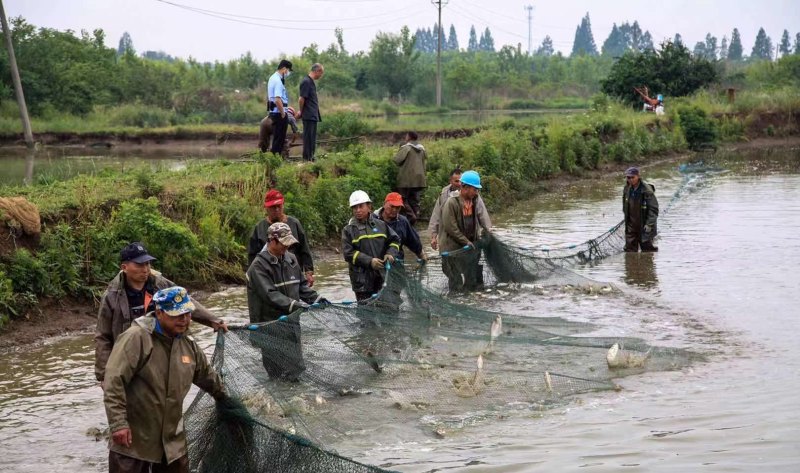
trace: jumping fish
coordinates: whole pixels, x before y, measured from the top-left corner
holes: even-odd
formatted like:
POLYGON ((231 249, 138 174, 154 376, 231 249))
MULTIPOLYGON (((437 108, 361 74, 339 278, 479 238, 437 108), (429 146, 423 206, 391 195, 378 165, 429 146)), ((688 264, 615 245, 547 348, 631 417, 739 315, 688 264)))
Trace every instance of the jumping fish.
POLYGON ((477 368, 472 377, 465 375, 456 376, 451 382, 456 391, 457 394, 462 397, 474 397, 480 393, 484 385, 483 357, 480 354, 477 359, 477 368))
POLYGON ((491 325, 490 332, 490 341, 493 342, 501 334, 503 330, 502 325, 502 318, 498 313, 495 317, 491 325))
POLYGON ((620 347, 619 343, 614 343, 607 352, 606 359, 609 368, 614 369, 631 368, 642 367, 650 357, 651 350, 649 350, 643 354, 636 354, 625 350, 620 347))
POLYGON ((545 370, 544 374, 544 378, 545 382, 548 392, 553 392, 552 380, 549 372, 545 370))

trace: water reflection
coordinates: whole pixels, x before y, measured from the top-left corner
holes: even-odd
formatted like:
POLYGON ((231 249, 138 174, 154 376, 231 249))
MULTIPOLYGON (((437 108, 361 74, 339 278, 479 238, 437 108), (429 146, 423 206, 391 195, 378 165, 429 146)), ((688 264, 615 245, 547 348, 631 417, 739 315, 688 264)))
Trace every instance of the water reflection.
POLYGON ((625 282, 630 285, 646 288, 652 288, 658 286, 658 279, 655 261, 656 253, 650 252, 635 253, 631 252, 624 253, 625 261, 625 282))

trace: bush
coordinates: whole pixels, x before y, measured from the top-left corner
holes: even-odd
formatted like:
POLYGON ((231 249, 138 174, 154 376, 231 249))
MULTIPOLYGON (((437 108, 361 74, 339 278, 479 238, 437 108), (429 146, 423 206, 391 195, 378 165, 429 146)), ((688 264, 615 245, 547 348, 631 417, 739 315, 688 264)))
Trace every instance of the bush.
POLYGON ((126 104, 107 110, 110 125, 146 128, 164 127, 176 124, 177 120, 175 112, 151 106, 139 104, 126 104))
POLYGON ((319 133, 339 137, 352 137, 361 136, 370 133, 374 130, 374 126, 365 121, 357 114, 353 112, 338 112, 325 116, 323 121, 319 124, 319 133))
POLYGON ((698 107, 682 107, 678 109, 679 122, 689 148, 693 150, 698 150, 706 148, 716 148, 718 133, 714 121, 710 119, 705 111, 698 107))

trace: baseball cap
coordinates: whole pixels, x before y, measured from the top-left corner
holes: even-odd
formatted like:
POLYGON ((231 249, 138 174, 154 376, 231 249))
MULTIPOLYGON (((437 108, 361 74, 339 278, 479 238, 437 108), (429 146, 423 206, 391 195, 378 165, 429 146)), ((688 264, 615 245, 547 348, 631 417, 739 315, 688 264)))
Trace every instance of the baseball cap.
POLYGON ((284 204, 284 197, 282 193, 274 189, 268 191, 265 197, 264 207, 270 207, 284 204))
POLYGON ((278 69, 285 67, 290 71, 292 71, 292 66, 293 68, 292 62, 284 59, 285 60, 281 60, 278 66, 278 69))
POLYGON ((383 204, 388 204, 393 206, 402 207, 403 205, 403 198, 399 193, 395 192, 390 192, 392 193, 387 194, 383 204))
POLYGON ((293 235, 290 227, 285 223, 281 222, 277 222, 270 225, 268 229, 269 237, 272 238, 276 238, 282 244, 286 246, 291 246, 299 242, 293 235))
POLYGON ((625 172, 625 176, 628 177, 636 175, 640 175, 640 172, 638 168, 636 167, 629 167, 625 172))
POLYGON ((120 261, 122 262, 131 261, 137 263, 144 263, 155 260, 157 259, 149 254, 144 246, 141 242, 132 242, 121 250, 120 255, 120 261))
POLYGON ((185 288, 178 286, 175 286, 160 290, 154 294, 153 298, 156 308, 166 313, 173 318, 195 310, 195 306, 185 288))

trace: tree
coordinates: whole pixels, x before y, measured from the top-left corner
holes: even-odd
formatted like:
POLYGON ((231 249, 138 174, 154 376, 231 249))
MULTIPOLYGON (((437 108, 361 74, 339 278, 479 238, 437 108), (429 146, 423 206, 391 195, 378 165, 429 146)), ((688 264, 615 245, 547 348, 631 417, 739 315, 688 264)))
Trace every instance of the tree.
POLYGON ((800 33, 799 31, 796 35, 794 45, 794 54, 796 55, 800 55, 800 33))
POLYGON ((696 43, 692 52, 692 55, 697 58, 707 58, 706 43, 701 41, 696 43))
POLYGON ((459 51, 459 46, 456 31, 454 25, 451 24, 448 38, 447 43, 447 50, 454 51, 459 51))
POLYGON ((641 101, 634 91, 634 87, 648 86, 653 94, 659 93, 669 96, 685 96, 718 80, 718 74, 714 65, 705 58, 691 55, 686 47, 669 42, 662 43, 660 51, 649 50, 639 53, 628 51, 613 65, 607 78, 601 81, 601 88, 606 94, 615 96, 631 104, 639 105, 641 101))
POLYGON ((551 57, 554 53, 553 41, 548 34, 542 42, 541 46, 536 50, 535 55, 538 56, 551 57))
POLYGON ((762 59, 771 60, 772 56, 773 46, 771 40, 767 35, 763 27, 758 30, 756 38, 750 57, 753 59, 762 59))
POLYGON ((370 79, 376 92, 380 94, 387 93, 393 98, 398 98, 409 93, 413 85, 413 75, 415 63, 420 54, 412 49, 414 41, 407 26, 403 26, 400 35, 379 32, 374 40, 370 43, 369 64, 370 79))
POLYGON ((470 29, 467 52, 473 52, 478 51, 479 45, 474 25, 472 25, 470 29))
POLYGON ((489 52, 494 52, 495 50, 494 41, 492 37, 491 33, 488 26, 481 35, 479 42, 479 50, 489 52))
POLYGON ((708 32, 705 39, 705 47, 706 59, 713 61, 717 60, 717 38, 713 36, 708 32))
POLYGON ((684 45, 682 37, 679 33, 676 33, 673 40, 673 44, 678 45, 684 45))
POLYGON ((791 54, 791 46, 789 32, 785 29, 782 36, 778 49, 781 54, 781 56, 785 56, 791 54))
POLYGON ((643 51, 648 49, 651 50, 655 49, 651 33, 649 31, 645 31, 641 37, 639 44, 639 51, 643 51))
POLYGON ((617 26, 614 22, 611 32, 601 47, 602 56, 619 57, 627 50, 627 46, 623 32, 617 26))
POLYGON ((731 61, 739 61, 743 59, 743 48, 741 40, 740 34, 737 28, 734 28, 732 33, 731 40, 728 50, 728 54, 727 59, 731 61))
POLYGON ((135 51, 132 39, 128 32, 124 32, 121 37, 118 44, 117 52, 117 56, 121 56, 127 53, 135 54, 135 51))
POLYGON ((719 55, 719 59, 722 60, 726 60, 728 57, 728 41, 727 36, 723 36, 721 43, 719 55))
POLYGON ((571 56, 581 55, 585 54, 597 57, 598 53, 594 40, 591 28, 589 13, 587 12, 585 17, 581 21, 580 25, 576 29, 575 37, 571 56))

